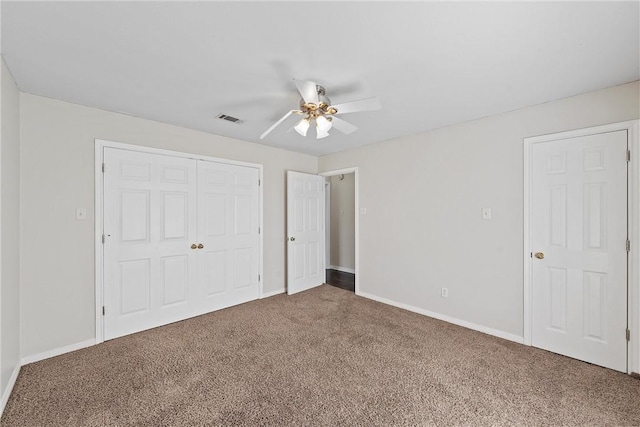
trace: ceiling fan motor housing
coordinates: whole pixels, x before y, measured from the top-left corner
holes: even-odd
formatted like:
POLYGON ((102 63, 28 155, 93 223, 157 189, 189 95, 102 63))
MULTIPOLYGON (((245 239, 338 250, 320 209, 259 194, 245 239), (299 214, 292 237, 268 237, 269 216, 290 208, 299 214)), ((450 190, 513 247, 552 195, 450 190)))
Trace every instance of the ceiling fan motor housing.
POLYGON ((325 87, 316 84, 316 89, 317 91, 319 104, 317 105, 310 103, 309 104, 305 103, 304 99, 300 99, 300 109, 301 111, 310 115, 310 118, 315 117, 326 114, 330 115, 335 113, 334 109, 330 108, 331 104, 331 100, 325 95, 325 87))

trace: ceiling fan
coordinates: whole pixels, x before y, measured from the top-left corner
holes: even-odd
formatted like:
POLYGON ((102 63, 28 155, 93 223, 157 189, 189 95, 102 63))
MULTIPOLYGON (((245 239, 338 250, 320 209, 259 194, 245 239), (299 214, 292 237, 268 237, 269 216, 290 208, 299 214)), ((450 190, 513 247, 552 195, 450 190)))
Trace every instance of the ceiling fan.
POLYGON ((325 95, 325 88, 311 81, 295 80, 294 81, 302 97, 300 101, 300 109, 296 110, 292 110, 287 113, 260 136, 261 141, 292 114, 304 116, 294 128, 300 135, 305 136, 312 122, 315 122, 317 135, 317 140, 329 136, 329 130, 333 127, 346 134, 350 134, 359 128, 350 123, 337 117, 336 115, 355 112, 379 110, 382 106, 378 97, 372 97, 350 102, 335 105, 331 105, 331 100, 325 95))

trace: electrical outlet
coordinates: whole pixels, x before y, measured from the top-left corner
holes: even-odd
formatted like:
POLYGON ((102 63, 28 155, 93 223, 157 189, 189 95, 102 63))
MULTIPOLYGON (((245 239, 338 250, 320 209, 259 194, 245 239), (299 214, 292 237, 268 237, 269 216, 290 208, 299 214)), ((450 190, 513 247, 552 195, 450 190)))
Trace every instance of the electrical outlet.
POLYGON ((443 288, 445 287, 441 288, 441 297, 446 298, 448 297, 448 288, 443 288))

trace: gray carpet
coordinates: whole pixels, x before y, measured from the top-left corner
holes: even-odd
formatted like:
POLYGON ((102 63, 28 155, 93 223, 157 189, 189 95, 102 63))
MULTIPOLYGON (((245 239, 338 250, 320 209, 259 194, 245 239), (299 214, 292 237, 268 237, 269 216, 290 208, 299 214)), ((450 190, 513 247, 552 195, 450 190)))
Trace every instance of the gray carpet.
POLYGON ((626 375, 507 341, 355 296, 349 292, 325 285, 294 296, 279 295, 119 339, 23 367, 1 421, 3 426, 126 426, 291 425, 640 425, 640 381, 626 375))

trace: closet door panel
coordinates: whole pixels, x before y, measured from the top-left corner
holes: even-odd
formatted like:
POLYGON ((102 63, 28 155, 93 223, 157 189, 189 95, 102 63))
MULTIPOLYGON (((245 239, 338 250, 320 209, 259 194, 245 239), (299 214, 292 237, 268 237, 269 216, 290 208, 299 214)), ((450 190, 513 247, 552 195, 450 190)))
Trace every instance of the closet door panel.
POLYGON ((204 259, 200 273, 203 285, 203 305, 209 310, 238 304, 258 298, 259 294, 258 268, 259 228, 259 172, 257 168, 204 161, 198 161, 198 241, 204 246, 199 252, 199 257, 204 259))
POLYGON ((110 339, 173 322, 190 316, 194 309, 194 290, 196 278, 196 251, 191 249, 196 237, 196 160, 105 147, 104 156, 105 169, 104 176, 104 338, 110 339))

